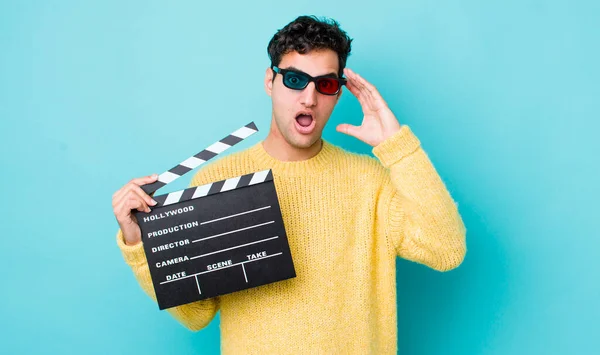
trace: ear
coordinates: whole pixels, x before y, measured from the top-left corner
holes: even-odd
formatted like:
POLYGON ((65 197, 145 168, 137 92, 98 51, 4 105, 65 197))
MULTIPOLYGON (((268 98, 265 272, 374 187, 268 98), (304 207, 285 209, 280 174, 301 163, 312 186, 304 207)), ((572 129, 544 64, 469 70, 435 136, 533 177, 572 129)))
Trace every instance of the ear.
POLYGON ((265 74, 264 84, 265 90, 269 97, 272 93, 273 81, 273 77, 274 73, 272 69, 271 68, 267 68, 265 74))

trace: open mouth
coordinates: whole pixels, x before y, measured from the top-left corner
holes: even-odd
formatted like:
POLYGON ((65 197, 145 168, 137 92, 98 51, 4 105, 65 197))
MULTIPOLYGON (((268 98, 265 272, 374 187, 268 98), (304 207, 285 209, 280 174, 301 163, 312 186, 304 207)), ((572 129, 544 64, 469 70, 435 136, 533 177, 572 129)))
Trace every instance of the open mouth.
POLYGON ((311 114, 305 114, 301 113, 296 116, 296 120, 300 126, 305 127, 306 127, 310 126, 313 120, 313 118, 311 114))
POLYGON ((313 113, 301 112, 296 115, 295 121, 296 119, 296 125, 295 125, 298 131, 303 134, 311 134, 315 127, 315 122, 316 122, 312 114, 313 113))

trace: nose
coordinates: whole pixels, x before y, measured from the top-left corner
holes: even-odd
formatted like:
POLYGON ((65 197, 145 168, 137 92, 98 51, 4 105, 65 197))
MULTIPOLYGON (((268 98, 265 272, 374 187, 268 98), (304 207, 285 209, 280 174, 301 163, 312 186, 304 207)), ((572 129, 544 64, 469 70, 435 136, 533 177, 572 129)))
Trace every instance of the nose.
POLYGON ((306 88, 301 92, 301 104, 307 107, 312 107, 316 105, 317 103, 318 91, 317 93, 316 87, 314 82, 310 82, 306 88))

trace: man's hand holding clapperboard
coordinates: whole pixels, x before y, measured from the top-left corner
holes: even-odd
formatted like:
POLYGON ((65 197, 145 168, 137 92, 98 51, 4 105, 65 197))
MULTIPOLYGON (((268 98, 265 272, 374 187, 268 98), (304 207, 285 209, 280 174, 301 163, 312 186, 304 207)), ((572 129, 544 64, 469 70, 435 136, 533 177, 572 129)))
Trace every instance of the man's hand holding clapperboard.
POLYGON ((134 179, 113 195, 113 208, 127 244, 136 244, 142 240, 160 310, 204 299, 295 277, 295 271, 285 231, 271 170, 260 171, 151 198, 152 193, 209 160, 258 131, 254 123, 250 123, 160 175, 134 179))

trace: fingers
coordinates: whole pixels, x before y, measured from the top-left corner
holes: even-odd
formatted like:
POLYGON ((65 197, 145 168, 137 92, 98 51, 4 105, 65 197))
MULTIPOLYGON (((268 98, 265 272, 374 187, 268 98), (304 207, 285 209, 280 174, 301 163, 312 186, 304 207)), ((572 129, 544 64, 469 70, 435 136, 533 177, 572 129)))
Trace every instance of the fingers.
POLYGON ((157 202, 138 186, 131 186, 130 191, 134 192, 140 198, 148 205, 149 205, 153 206, 157 204, 157 202))
POLYGON ((365 95, 368 94, 368 91, 361 81, 359 79, 357 74, 350 69, 345 67, 344 71, 344 75, 345 74, 350 84, 357 89, 357 90, 361 95, 365 95))
POLYGON ((134 197, 132 197, 123 202, 122 208, 126 209, 122 212, 129 212, 133 210, 137 210, 141 212, 150 212, 150 208, 148 206, 142 199, 134 197))
POLYGON ((360 135, 360 128, 361 127, 348 124, 339 124, 336 128, 337 131, 354 137, 360 139, 362 139, 358 136, 360 135))
POLYGON ((132 187, 128 193, 124 194, 120 200, 116 202, 114 208, 116 213, 118 212, 123 218, 129 215, 132 210, 136 209, 141 212, 145 212, 148 213, 152 211, 148 206, 153 206, 157 204, 157 202, 148 196, 141 188, 137 187, 132 187))
POLYGON ((354 80, 351 80, 347 75, 347 79, 346 86, 356 97, 360 99, 359 95, 360 96, 362 94, 360 90, 356 85, 354 80))
POLYGON ((358 74, 348 68, 345 68, 346 75, 350 78, 354 85, 357 87, 366 94, 368 94, 374 96, 378 95, 378 92, 376 88, 358 74))
POLYGON ((154 182, 158 177, 158 175, 157 174, 153 174, 151 175, 139 178, 135 178, 130 181, 130 182, 135 184, 139 186, 148 184, 154 182))
POLYGON ((360 99, 359 95, 360 96, 365 94, 359 85, 358 87, 358 83, 355 76, 354 77, 354 72, 347 68, 344 69, 344 73, 346 76, 347 81, 346 83, 346 87, 356 96, 360 99))
POLYGON ((142 199, 136 197, 132 197, 122 201, 115 209, 115 216, 118 222, 122 224, 127 222, 131 220, 131 211, 136 210, 142 212, 149 212, 150 210, 149 208, 142 199))
POLYGON ((375 87, 359 75, 348 68, 344 68, 344 73, 348 79, 346 87, 356 96, 363 107, 370 110, 377 110, 386 105, 385 102, 375 87))
MULTIPOLYGON (((151 183, 155 182, 158 178, 158 174, 154 174, 147 176, 133 179, 126 184, 113 195, 113 205, 122 200, 127 193, 131 190, 137 187, 151 183)), ((144 190, 139 189, 142 191, 144 190)))
POLYGON ((153 206, 158 203, 142 190, 140 186, 157 181, 158 176, 155 174, 149 176, 133 179, 114 194, 112 201, 113 211, 119 222, 122 222, 130 218, 131 210, 137 210, 143 212, 151 212, 149 206, 153 206))
POLYGON ((348 80, 346 84, 346 86, 351 93, 357 98, 361 106, 364 109, 369 107, 368 104, 367 100, 363 92, 356 86, 354 81, 350 80, 348 80))
POLYGON ((114 202, 114 205, 119 206, 131 199, 135 199, 140 201, 146 208, 142 211, 146 212, 150 212, 149 206, 154 206, 158 203, 144 192, 139 186, 133 185, 129 185, 121 196, 118 200, 114 202))

